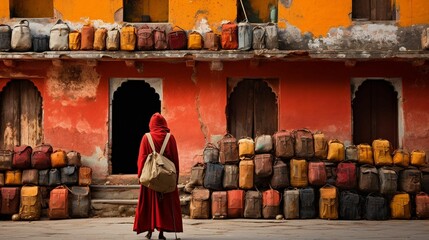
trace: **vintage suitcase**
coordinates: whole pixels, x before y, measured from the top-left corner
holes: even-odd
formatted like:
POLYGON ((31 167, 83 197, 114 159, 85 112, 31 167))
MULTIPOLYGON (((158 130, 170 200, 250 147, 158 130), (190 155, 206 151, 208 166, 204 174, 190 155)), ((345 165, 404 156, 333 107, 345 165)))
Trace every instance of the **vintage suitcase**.
POLYGON ((5 185, 11 185, 18 186, 22 184, 22 170, 7 170, 5 173, 5 185))
POLYGON ((78 175, 79 177, 78 168, 75 166, 65 166, 67 167, 60 168, 61 176, 61 183, 67 185, 74 185, 78 184, 78 175))
POLYGON ((214 191, 213 193, 212 191, 211 202, 211 214, 213 219, 223 219, 227 218, 227 209, 228 211, 227 202, 227 192, 225 191, 214 191))
POLYGON ((307 129, 299 129, 294 131, 294 135, 295 143, 294 148, 296 157, 305 158, 312 158, 314 155, 314 142, 313 135, 311 131, 307 129))
POLYGON ((13 158, 13 152, 9 150, 0 150, 0 171, 9 170, 13 169, 12 168, 13 158))
POLYGON ((107 29, 103 28, 97 28, 95 31, 94 35, 94 39, 93 48, 95 50, 102 51, 106 50, 106 43, 107 33, 107 29))
POLYGON ((48 186, 49 184, 49 173, 50 169, 46 169, 44 170, 38 170, 38 177, 39 175, 38 181, 38 185, 43 186, 48 186))
POLYGON ((245 194, 245 203, 244 214, 244 218, 248 218, 257 219, 262 217, 262 195, 259 191, 247 190, 245 194))
POLYGON ((389 213, 388 200, 384 197, 376 193, 371 193, 367 195, 365 202, 365 218, 368 220, 387 220, 389 217, 389 213))
POLYGON ((28 51, 32 50, 32 38, 31 31, 29 25, 29 21, 27 20, 21 20, 18 24, 13 27, 11 35, 11 49, 14 51, 22 51, 20 52, 28 51))
POLYGON ((0 52, 5 52, 10 51, 11 47, 11 33, 12 31, 9 25, 4 24, 0 24, 0 52))
POLYGON ((120 49, 124 51, 134 51, 136 46, 136 33, 135 35, 136 30, 135 27, 130 24, 126 24, 121 28, 120 33, 120 49))
POLYGON ((49 206, 48 215, 49 219, 65 219, 70 217, 69 214, 69 201, 68 203, 69 195, 69 191, 65 187, 61 186, 55 188, 50 191, 49 206))
POLYGON ((39 185, 39 170, 35 169, 26 169, 22 171, 22 184, 25 185, 39 185))
POLYGON ((224 167, 223 165, 216 163, 206 163, 206 168, 204 180, 204 187, 211 190, 223 190, 222 181, 223 181, 224 167))
POLYGON ((110 51, 116 51, 120 49, 120 32, 117 28, 113 28, 107 31, 106 42, 106 49, 110 51))
POLYGON ((32 150, 31 146, 25 145, 14 146, 14 151, 13 160, 12 164, 13 168, 18 169, 26 169, 31 168, 31 160, 32 150))
POLYGON ((427 163, 426 159, 426 155, 424 151, 420 150, 413 150, 411 153, 410 160, 410 164, 414 166, 421 167, 426 165, 427 163))
POLYGON ((342 162, 338 164, 336 171, 336 181, 335 186, 343 190, 348 190, 355 189, 357 186, 357 168, 355 163, 351 162, 342 162))
POLYGON ((273 142, 272 137, 271 135, 263 134, 264 135, 260 135, 255 138, 255 152, 258 153, 271 153, 273 148, 273 142))
POLYGON ((79 152, 72 150, 71 150, 67 152, 67 161, 69 166, 73 166, 80 167, 82 165, 81 162, 81 156, 79 152))
POLYGON ((326 185, 319 189, 320 194, 319 205, 319 218, 324 219, 338 219, 339 216, 338 211, 338 191, 336 187, 331 185, 326 185))
POLYGON ((265 219, 272 219, 276 218, 276 216, 280 214, 280 204, 281 198, 280 194, 277 190, 271 189, 267 189, 269 190, 265 190, 262 194, 262 217, 265 219))
POLYGON ((219 149, 219 153, 220 163, 225 164, 230 164, 228 163, 234 164, 238 162, 239 162, 239 157, 238 146, 236 138, 234 137, 230 134, 227 134, 223 136, 223 137, 218 143, 219 149))
POLYGON ((193 219, 206 219, 210 218, 210 192, 208 189, 200 188, 196 188, 192 191, 191 195, 190 208, 190 218, 193 219))
POLYGON ((327 175, 325 165, 325 163, 321 161, 317 161, 319 162, 309 162, 308 165, 308 180, 310 185, 318 186, 322 186, 326 184, 327 182, 327 175))
POLYGON ((69 36, 70 30, 69 26, 60 19, 57 20, 57 21, 51 29, 50 31, 49 46, 50 50, 55 51, 64 51, 69 50, 69 36))
POLYGON ((33 151, 31 157, 31 167, 39 170, 52 168, 51 167, 51 158, 50 158, 53 151, 52 145, 48 144, 42 144, 33 148, 33 151))
POLYGON ((393 165, 393 161, 390 150, 391 150, 391 146, 389 141, 384 139, 378 139, 373 141, 372 145, 372 149, 374 154, 374 164, 377 166, 393 165))
POLYGON ((40 52, 49 51, 49 36, 47 35, 36 35, 32 37, 32 43, 33 51, 36 52, 40 52))
POLYGON ((76 51, 81 49, 81 32, 77 31, 79 30, 74 30, 69 33, 69 50, 76 51))
POLYGON ((188 41, 186 31, 181 28, 177 26, 176 26, 174 27, 173 27, 172 31, 167 34, 168 44, 168 48, 171 50, 182 50, 186 49, 188 41))
POLYGON ((61 172, 60 170, 56 168, 53 168, 49 170, 49 179, 48 186, 57 186, 62 184, 61 181, 61 172))
POLYGON ((0 188, 0 195, 1 199, 0 204, 1 208, 0 209, 0 214, 7 215, 11 215, 15 214, 19 212, 20 200, 20 187, 4 187, 0 188))
POLYGON ((238 23, 238 50, 250 50, 252 46, 253 36, 252 27, 249 22, 242 22, 238 23))
POLYGON ((308 164, 306 160, 302 159, 291 159, 290 162, 290 183, 292 187, 306 187, 308 184, 308 174, 307 176, 308 168, 308 164))
POLYGON ((82 166, 78 168, 78 185, 81 186, 87 186, 91 185, 92 181, 92 168, 87 166, 82 166))
POLYGON ((196 31, 192 31, 189 33, 188 42, 188 47, 186 48, 193 50, 201 50, 203 47, 204 43, 202 35, 198 32, 196 31))
POLYGON ((410 163, 410 156, 409 152, 403 149, 396 149, 393 154, 393 164, 396 166, 404 167, 408 167, 410 163))
POLYGON ((207 143, 203 151, 203 158, 205 163, 219 163, 219 149, 212 143, 207 143))
POLYGON ((359 174, 358 181, 359 179, 358 187, 360 191, 368 193, 375 192, 379 192, 379 177, 377 168, 371 165, 363 165, 359 167, 359 174))
POLYGON ((301 219, 309 219, 314 218, 316 217, 315 200, 315 194, 314 189, 310 187, 305 187, 307 188, 303 188, 299 189, 300 203, 300 212, 299 214, 301 219))
POLYGON ((220 35, 215 33, 211 31, 206 33, 205 32, 204 45, 204 49, 206 49, 212 51, 216 51, 220 49, 220 35))
POLYGON ((357 193, 353 191, 342 191, 340 195, 339 212, 339 217, 340 219, 349 220, 360 220, 362 217, 362 213, 363 203, 364 199, 357 193))
POLYGON ((328 144, 324 133, 320 131, 318 131, 313 134, 314 142, 314 156, 319 159, 323 159, 323 160, 327 158, 328 150, 328 144))
POLYGON ((380 184, 380 193, 383 194, 388 195, 392 195, 397 192, 398 175, 396 171, 389 167, 385 166, 378 169, 379 180, 380 184))
POLYGON ((229 190, 227 191, 228 207, 228 218, 243 218, 244 214, 245 195, 245 191, 240 189, 235 189, 237 190, 229 190))
POLYGON ((21 221, 22 220, 26 220, 30 221, 39 220, 41 215, 41 198, 39 188, 39 186, 23 186, 21 189, 20 200, 21 198, 20 208, 19 212, 21 221))
POLYGON ((239 167, 236 165, 225 165, 224 167, 223 184, 223 188, 226 189, 237 189, 239 186, 239 167))
POLYGON ((277 24, 273 23, 268 23, 265 27, 265 45, 266 49, 270 49, 270 50, 274 49, 278 49, 278 29, 277 24))
POLYGON ((359 151, 356 145, 350 145, 345 148, 345 160, 350 161, 358 161, 359 151))
POLYGON ((252 189, 254 185, 254 161, 251 159, 244 159, 240 161, 239 166, 239 188, 244 189, 252 189))
POLYGON ((147 25, 143 25, 137 29, 137 49, 140 50, 153 50, 154 48, 154 39, 153 32, 152 28, 147 25))
POLYGON ((299 201, 300 203, 299 196, 299 190, 297 189, 286 189, 284 190, 283 199, 284 199, 283 206, 283 212, 285 219, 295 219, 299 218, 299 208, 300 210, 299 201))
POLYGON ((260 50, 265 48, 265 28, 262 26, 254 26, 252 32, 253 36, 252 47, 254 50, 260 50))
POLYGON ((90 214, 90 209, 91 205, 90 198, 90 188, 87 186, 72 186, 71 191, 69 195, 71 195, 70 200, 70 206, 71 204, 70 212, 70 216, 73 218, 88 218, 90 214))
POLYGON ((254 158, 255 170, 255 175, 259 177, 268 177, 272 175, 273 157, 271 154, 267 153, 262 153, 264 154, 256 154, 254 158))
POLYGON ((240 159, 247 158, 252 158, 255 154, 255 143, 253 139, 249 137, 245 137, 247 138, 242 138, 238 140, 238 150, 240 159))
POLYGON ((294 144, 295 140, 293 135, 294 134, 289 131, 285 130, 281 130, 273 134, 274 148, 275 156, 278 157, 288 159, 293 157, 294 155, 294 144))
POLYGON ((390 203, 391 217, 393 219, 411 219, 411 206, 410 195, 407 193, 398 193, 393 196, 393 197, 390 203))
POLYGON ((417 194, 416 194, 415 198, 416 208, 416 217, 419 219, 428 219, 429 217, 429 196, 427 193, 421 192, 417 194))
POLYGON ((421 184, 422 174, 420 170, 416 168, 412 167, 403 170, 399 172, 399 190, 410 194, 417 193, 421 191, 421 184))
POLYGON ((277 190, 281 190, 289 186, 288 167, 288 165, 279 158, 278 158, 274 161, 273 168, 273 173, 271 177, 270 186, 275 189, 277 190))
POLYGON ((67 166, 67 154, 64 150, 58 149, 52 153, 50 157, 51 161, 51 167, 54 168, 59 168, 67 166))
POLYGON ((81 50, 93 50, 95 33, 95 30, 93 26, 89 24, 86 24, 82 26, 81 33, 81 50))
POLYGON ((221 43, 222 49, 229 50, 233 50, 238 49, 238 28, 237 24, 229 22, 228 23, 222 24, 221 37, 221 43))
POLYGON ((201 163, 197 163, 191 168, 191 172, 190 183, 194 185, 195 186, 203 186, 205 169, 205 165, 201 163))
POLYGON ((344 144, 340 141, 336 139, 335 139, 328 141, 328 151, 327 160, 333 162, 340 162, 344 160, 345 160, 345 149, 344 144))

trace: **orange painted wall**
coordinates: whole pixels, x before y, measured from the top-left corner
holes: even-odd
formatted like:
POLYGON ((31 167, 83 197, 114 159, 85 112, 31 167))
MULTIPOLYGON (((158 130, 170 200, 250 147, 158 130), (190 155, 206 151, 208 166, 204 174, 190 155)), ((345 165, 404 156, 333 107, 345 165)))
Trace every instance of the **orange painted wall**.
POLYGON ((396 0, 397 10, 399 14, 398 24, 401 26, 411 26, 417 24, 429 24, 429 1, 425 0, 396 0))

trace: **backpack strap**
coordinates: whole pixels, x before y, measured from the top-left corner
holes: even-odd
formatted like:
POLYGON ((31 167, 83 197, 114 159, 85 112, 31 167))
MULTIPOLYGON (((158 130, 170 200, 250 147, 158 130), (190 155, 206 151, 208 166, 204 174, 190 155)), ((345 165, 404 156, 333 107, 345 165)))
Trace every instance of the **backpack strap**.
MULTIPOLYGON (((163 155, 165 149, 171 134, 169 133, 166 134, 166 135, 160 151, 159 154, 162 155, 163 155)), ((146 133, 146 135, 148 139, 148 140, 153 152, 156 152, 152 137, 151 137, 150 133, 146 133)))

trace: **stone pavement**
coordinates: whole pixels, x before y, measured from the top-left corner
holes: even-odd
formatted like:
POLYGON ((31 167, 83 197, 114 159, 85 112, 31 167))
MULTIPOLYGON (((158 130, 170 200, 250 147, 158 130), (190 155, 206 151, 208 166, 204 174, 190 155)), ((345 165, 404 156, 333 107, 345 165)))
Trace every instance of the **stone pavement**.
MULTIPOLYGON (((429 220, 414 220, 360 221, 326 220, 317 219, 301 220, 265 220, 239 219, 217 220, 206 220, 184 219, 184 233, 179 233, 178 237, 183 240, 200 239, 243 239, 247 240, 256 239, 370 239, 429 239, 429 220)), ((99 218, 77 219, 57 220, 23 221, 16 222, 10 221, 0 221, 0 239, 4 240, 13 239, 49 239, 62 240, 72 239, 76 240, 93 239, 144 239, 145 234, 137 235, 132 231, 133 217, 99 218)), ((174 239, 174 234, 166 233, 167 239, 174 239)), ((157 239, 157 232, 154 232, 154 239, 157 239)))

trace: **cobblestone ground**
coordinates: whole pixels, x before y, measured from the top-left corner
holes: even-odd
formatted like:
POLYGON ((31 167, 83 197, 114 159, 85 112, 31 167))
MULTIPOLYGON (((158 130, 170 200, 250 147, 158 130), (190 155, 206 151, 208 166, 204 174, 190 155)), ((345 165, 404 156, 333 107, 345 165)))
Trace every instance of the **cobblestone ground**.
MULTIPOLYGON (((423 239, 429 239, 429 220, 399 220, 377 221, 350 221, 313 219, 309 220, 256 220, 242 219, 220 220, 204 220, 184 219, 184 233, 177 234, 182 240, 191 239, 307 239, 423 239)), ((137 235, 132 231, 133 217, 125 218, 99 218, 56 220, 44 220, 28 222, 22 221, 17 222, 9 221, 0 221, 0 239, 72 239, 76 240, 91 239, 144 239, 145 234, 137 235)), ((174 234, 166 233, 167 239, 174 239, 174 234)), ((158 233, 154 233, 155 240, 158 233)))

